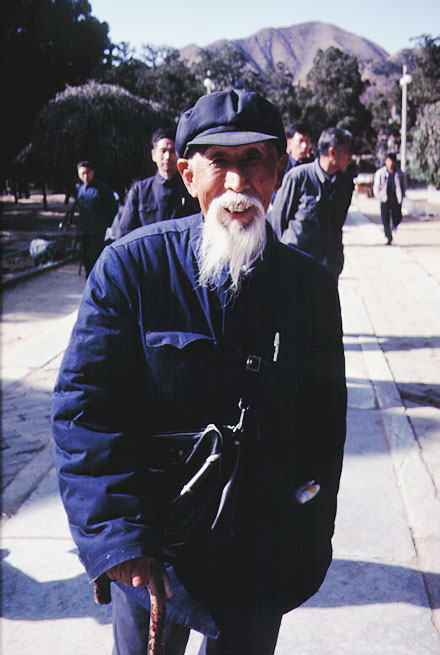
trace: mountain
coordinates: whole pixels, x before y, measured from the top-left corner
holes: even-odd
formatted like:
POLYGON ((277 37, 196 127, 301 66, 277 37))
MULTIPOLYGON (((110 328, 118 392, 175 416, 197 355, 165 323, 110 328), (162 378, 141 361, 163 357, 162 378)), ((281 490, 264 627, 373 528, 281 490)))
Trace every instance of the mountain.
MULTIPOLYGON (((273 66, 282 61, 292 74, 296 83, 303 82, 312 66, 318 48, 324 50, 332 46, 358 58, 360 70, 364 79, 369 79, 371 85, 368 94, 370 96, 380 91, 385 91, 401 73, 401 61, 404 57, 395 55, 391 57, 386 51, 375 43, 330 24, 315 21, 283 28, 266 28, 249 37, 230 41, 223 39, 208 45, 203 49, 216 50, 227 44, 232 45, 245 55, 251 67, 259 72, 269 66, 273 66)), ((183 48, 180 52, 180 57, 190 63, 196 61, 201 50, 199 46, 192 44, 183 48)))

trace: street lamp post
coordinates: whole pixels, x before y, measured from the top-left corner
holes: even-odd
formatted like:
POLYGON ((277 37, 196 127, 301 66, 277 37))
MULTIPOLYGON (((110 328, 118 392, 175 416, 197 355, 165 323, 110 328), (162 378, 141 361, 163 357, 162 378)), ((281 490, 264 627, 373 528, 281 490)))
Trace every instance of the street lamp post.
POLYGON ((407 89, 408 85, 412 80, 412 76, 407 73, 407 66, 404 64, 402 77, 399 82, 402 89, 402 107, 401 130, 401 169, 402 173, 406 174, 407 152, 407 89))

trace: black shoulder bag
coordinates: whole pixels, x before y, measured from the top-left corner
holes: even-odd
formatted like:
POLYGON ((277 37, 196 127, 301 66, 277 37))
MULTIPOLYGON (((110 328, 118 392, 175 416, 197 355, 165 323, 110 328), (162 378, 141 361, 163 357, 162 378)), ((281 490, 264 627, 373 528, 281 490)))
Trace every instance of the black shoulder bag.
POLYGON ((219 427, 211 423, 198 432, 169 432, 151 435, 150 465, 148 469, 150 480, 159 498, 159 506, 162 519, 163 538, 162 551, 165 559, 169 560, 195 558, 200 554, 228 541, 232 535, 235 505, 240 476, 242 459, 242 445, 245 434, 245 418, 249 408, 241 398, 239 404, 240 416, 236 425, 219 427))

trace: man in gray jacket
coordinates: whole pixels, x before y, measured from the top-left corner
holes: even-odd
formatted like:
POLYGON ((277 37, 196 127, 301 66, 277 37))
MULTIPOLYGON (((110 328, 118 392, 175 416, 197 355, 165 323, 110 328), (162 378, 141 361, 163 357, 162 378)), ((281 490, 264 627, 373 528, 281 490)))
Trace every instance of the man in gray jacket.
POLYGON ((397 167, 397 160, 395 152, 389 152, 386 156, 385 161, 385 165, 376 171, 374 179, 373 191, 375 197, 381 202, 381 216, 385 234, 387 241, 386 245, 392 245, 392 229, 396 230, 402 219, 401 207, 405 193, 405 181, 403 173, 397 167), (391 223, 393 227, 391 230, 391 223))
POLYGON ((335 128, 328 128, 322 132, 318 144, 318 157, 314 162, 294 167, 285 175, 281 189, 277 192, 272 211, 271 220, 274 231, 281 242, 295 247, 311 255, 330 269, 336 278, 341 274, 344 262, 342 238, 342 230, 351 200, 353 189, 353 180, 345 172, 351 159, 352 135, 346 130, 335 128))

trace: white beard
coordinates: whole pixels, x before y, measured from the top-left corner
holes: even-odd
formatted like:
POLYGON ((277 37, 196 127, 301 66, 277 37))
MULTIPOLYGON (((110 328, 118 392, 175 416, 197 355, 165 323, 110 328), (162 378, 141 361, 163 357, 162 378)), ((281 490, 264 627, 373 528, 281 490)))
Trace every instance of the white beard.
POLYGON ((203 286, 219 286, 226 266, 231 279, 230 291, 238 293, 242 279, 247 274, 246 268, 252 260, 261 250, 264 244, 266 231, 264 209, 260 201, 252 195, 245 193, 238 193, 228 190, 221 196, 212 201, 204 221, 200 246, 198 251, 199 263, 199 283, 203 286), (242 211, 250 207, 254 208, 253 216, 247 221, 241 221, 229 218, 227 210, 242 211))

